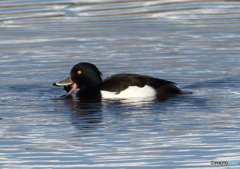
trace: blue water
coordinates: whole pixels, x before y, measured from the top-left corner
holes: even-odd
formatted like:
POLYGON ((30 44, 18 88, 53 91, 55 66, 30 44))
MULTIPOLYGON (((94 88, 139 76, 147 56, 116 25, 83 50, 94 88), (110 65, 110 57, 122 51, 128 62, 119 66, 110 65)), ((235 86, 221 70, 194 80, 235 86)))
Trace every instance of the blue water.
MULTIPOLYGON (((0 57, 1 83, 0 94, 0 169, 16 168, 20 169, 57 168, 181 168, 212 168, 210 161, 239 161, 240 143, 240 118, 239 105, 240 91, 239 87, 240 61, 239 52, 240 28, 240 1, 173 0, 145 1, 110 1, 106 0, 100 1, 64 1, 58 0, 50 1, 22 1, 6 0, 0 2, 0 57), (193 94, 174 97, 162 102, 151 100, 104 100, 100 103, 79 103, 78 99, 74 97, 70 99, 60 97, 65 93, 61 88, 53 87, 52 83, 66 78, 73 65, 79 62, 90 62, 96 64, 102 73, 104 78, 117 73, 135 73, 148 75, 176 82, 181 89, 193 92, 193 94)), ((225 166, 214 166, 220 168, 239 168, 239 165, 225 166)))

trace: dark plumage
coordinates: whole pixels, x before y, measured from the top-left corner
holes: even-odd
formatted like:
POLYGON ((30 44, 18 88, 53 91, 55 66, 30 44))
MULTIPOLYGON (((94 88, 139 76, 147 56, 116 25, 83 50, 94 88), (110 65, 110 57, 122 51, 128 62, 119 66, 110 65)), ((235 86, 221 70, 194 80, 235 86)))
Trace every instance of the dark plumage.
POLYGON ((107 78, 104 80, 101 86, 101 90, 104 90, 113 92, 117 92, 117 94, 126 89, 130 86, 134 86, 143 87, 146 85, 150 86, 156 90, 158 96, 165 95, 170 95, 181 94, 185 94, 181 90, 174 85, 176 83, 169 81, 152 77, 144 75, 132 74, 127 74, 123 73, 125 74, 117 74, 107 78))
POLYGON ((58 86, 63 86, 68 93, 65 95, 69 95, 77 88, 81 88, 77 95, 80 99, 95 100, 101 100, 102 97, 101 92, 105 91, 110 92, 115 92, 116 96, 120 94, 131 86, 136 86, 140 88, 144 88, 146 86, 150 86, 155 92, 155 97, 161 100, 163 100, 170 96, 181 94, 189 94, 182 91, 176 86, 174 82, 169 81, 148 76, 144 75, 132 74, 117 74, 107 78, 104 80, 101 79, 102 74, 94 64, 88 63, 77 63, 72 69, 69 77, 63 81, 52 84, 58 86))

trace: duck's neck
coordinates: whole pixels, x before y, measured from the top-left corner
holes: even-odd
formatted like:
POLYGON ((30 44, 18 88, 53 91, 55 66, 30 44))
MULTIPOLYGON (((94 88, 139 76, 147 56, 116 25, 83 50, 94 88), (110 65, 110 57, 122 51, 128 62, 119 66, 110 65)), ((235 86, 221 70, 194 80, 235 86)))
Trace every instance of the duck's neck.
POLYGON ((83 100, 89 102, 96 102, 101 101, 101 97, 102 98, 99 86, 96 86, 96 87, 84 89, 79 90, 77 93, 77 97, 79 97, 82 102, 83 100))

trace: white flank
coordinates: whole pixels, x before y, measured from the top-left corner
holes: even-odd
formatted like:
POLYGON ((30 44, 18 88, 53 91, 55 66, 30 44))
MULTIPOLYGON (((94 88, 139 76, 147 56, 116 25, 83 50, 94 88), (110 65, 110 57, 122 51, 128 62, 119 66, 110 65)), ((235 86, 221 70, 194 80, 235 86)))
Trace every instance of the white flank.
POLYGON ((118 94, 115 93, 117 92, 101 91, 102 97, 102 98, 106 99, 123 98, 133 98, 140 97, 142 98, 147 97, 151 97, 155 96, 156 92, 152 87, 145 85, 144 87, 130 86, 126 89, 118 94))

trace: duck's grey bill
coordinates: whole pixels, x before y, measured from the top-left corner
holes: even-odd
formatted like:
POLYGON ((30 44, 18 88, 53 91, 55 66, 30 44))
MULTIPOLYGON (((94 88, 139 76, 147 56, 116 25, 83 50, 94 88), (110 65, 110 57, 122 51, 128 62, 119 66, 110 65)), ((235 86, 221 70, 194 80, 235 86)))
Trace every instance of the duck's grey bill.
POLYGON ((65 86, 70 85, 73 83, 70 76, 64 80, 54 83, 53 82, 53 86, 57 86, 61 87, 65 86))

